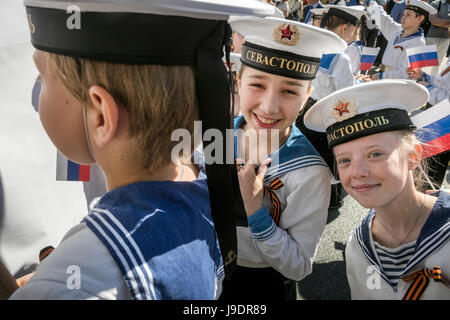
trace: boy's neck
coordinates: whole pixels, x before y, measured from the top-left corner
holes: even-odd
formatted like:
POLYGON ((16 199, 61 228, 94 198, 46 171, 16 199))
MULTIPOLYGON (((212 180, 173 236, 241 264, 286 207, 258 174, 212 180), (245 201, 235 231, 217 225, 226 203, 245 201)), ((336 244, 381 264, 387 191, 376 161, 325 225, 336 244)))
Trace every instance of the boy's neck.
POLYGON ((124 170, 124 168, 117 168, 117 169, 104 172, 106 183, 107 191, 134 183, 138 182, 153 181, 192 181, 196 179, 198 175, 198 170, 194 165, 178 164, 170 163, 170 164, 156 169, 149 173, 145 170, 132 172, 124 170))
POLYGON ((417 32, 420 28, 421 27, 418 27, 414 28, 404 29, 402 34, 401 37, 402 38, 408 37, 409 36, 417 32))

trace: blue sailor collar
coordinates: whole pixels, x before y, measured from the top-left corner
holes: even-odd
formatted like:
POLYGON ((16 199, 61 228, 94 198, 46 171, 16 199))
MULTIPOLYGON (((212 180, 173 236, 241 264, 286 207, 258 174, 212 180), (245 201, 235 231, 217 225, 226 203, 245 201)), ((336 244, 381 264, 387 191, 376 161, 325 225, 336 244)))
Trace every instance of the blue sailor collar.
POLYGON ((394 45, 404 42, 416 37, 424 37, 424 30, 421 28, 419 28, 418 31, 406 37, 402 38, 401 37, 401 36, 404 32, 404 30, 401 30, 396 37, 394 41, 394 45))
POLYGON ((328 75, 331 75, 337 62, 337 58, 341 55, 337 53, 332 53, 334 54, 323 54, 321 58, 319 69, 319 72, 321 72, 328 75))
POLYGON ((349 44, 350 45, 348 46, 353 45, 360 47, 364 47, 364 42, 360 40, 356 40, 358 41, 354 41, 349 44))
POLYGON ((198 262, 200 268, 216 267, 216 278, 220 280, 223 276, 223 267, 222 260, 219 250, 210 245, 217 241, 216 237, 212 237, 213 233, 202 233, 197 230, 195 234, 189 234, 173 236, 160 226, 172 226, 181 225, 189 230, 202 224, 202 229, 213 228, 213 221, 211 215, 211 207, 205 173, 202 171, 196 180, 191 182, 179 181, 143 181, 116 188, 106 193, 95 205, 83 220, 89 228, 106 247, 120 269, 133 299, 142 300, 171 299, 190 296, 194 299, 205 298, 201 295, 214 285, 214 279, 207 281, 196 281, 193 275, 189 285, 183 283, 184 289, 181 291, 171 272, 177 268, 177 264, 170 263, 181 256, 191 259, 197 256, 198 248, 208 244, 212 263, 207 260, 198 262), (199 294, 198 298, 194 297, 199 294))
MULTIPOLYGON (((318 165, 327 167, 326 163, 307 139, 293 123, 291 126, 291 132, 287 140, 280 148, 269 155, 272 160, 265 175, 265 183, 269 183, 276 178, 281 176, 291 171, 310 166, 314 166, 318 165)), ((241 115, 234 119, 234 127, 235 131, 240 128, 246 123, 244 117, 241 115)), ((235 155, 237 155, 237 136, 235 133, 235 155)))
MULTIPOLYGON (((401 276, 403 276, 411 272, 419 263, 432 254, 450 239, 450 195, 443 191, 438 192, 438 198, 417 239, 413 257, 409 260, 401 276)), ((376 268, 380 275, 384 278, 386 282, 390 284, 390 282, 382 270, 381 264, 375 252, 373 240, 371 234, 371 225, 376 212, 372 208, 369 213, 362 222, 356 229, 356 241, 370 264, 376 268)), ((396 285, 392 288, 396 291, 396 285)))

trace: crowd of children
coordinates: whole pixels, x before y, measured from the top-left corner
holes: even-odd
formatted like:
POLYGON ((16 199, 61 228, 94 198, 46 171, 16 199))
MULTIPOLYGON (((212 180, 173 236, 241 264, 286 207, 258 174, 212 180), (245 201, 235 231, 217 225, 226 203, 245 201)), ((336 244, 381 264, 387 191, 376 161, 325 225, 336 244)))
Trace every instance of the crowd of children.
MULTIPOLYGON (((185 0, 73 1, 80 14, 79 26, 69 24, 66 0, 25 0, 35 64, 39 72, 38 112, 45 131, 60 153, 77 163, 97 165, 103 175, 105 188, 90 204, 89 215, 67 232, 58 247, 43 252, 37 270, 23 278, 14 280, 0 260, 0 298, 20 299, 197 300, 283 300, 288 298, 288 286, 309 276, 330 208, 339 208, 347 194, 370 212, 351 234, 345 250, 347 276, 352 299, 450 299, 450 244, 450 197, 437 180, 426 194, 421 182, 428 179, 421 141, 417 139, 411 112, 449 100, 448 62, 436 76, 409 65, 406 49, 426 46, 423 25, 439 11, 422 0, 408 0, 400 24, 394 21, 375 0, 368 3, 280 1, 253 1, 185 0), (366 44, 369 19, 387 40, 380 66, 375 64, 369 74, 360 75, 361 50, 366 44), (178 149, 172 133, 182 131, 188 139, 188 155, 178 149), (67 270, 76 265, 80 278, 69 286, 67 270), (378 277, 374 284, 368 281, 368 267, 373 269, 378 277), (196 139, 196 123, 202 121, 201 139, 196 139), (228 139, 227 130, 234 132, 233 139, 228 139)), ((439 159, 445 172, 448 161, 448 150, 439 159)))

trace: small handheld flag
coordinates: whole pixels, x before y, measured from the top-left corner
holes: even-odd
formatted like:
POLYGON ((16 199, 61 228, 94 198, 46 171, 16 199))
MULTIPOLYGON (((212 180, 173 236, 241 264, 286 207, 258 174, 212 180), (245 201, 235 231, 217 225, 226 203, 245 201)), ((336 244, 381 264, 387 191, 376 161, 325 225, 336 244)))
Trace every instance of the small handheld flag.
POLYGON ((448 98, 427 110, 420 113, 410 118, 418 129, 416 135, 424 145, 423 146, 423 154, 422 159, 427 158, 446 151, 450 149, 450 103, 448 98))
POLYGON ((436 45, 430 45, 428 46, 417 47, 409 49, 407 48, 406 50, 411 69, 415 69, 423 67, 435 66, 439 65, 436 45))
POLYGON ((56 181, 90 181, 90 165, 81 165, 71 161, 65 157, 57 150, 56 181))
POLYGON ((370 70, 380 50, 380 48, 365 47, 362 48, 362 53, 360 63, 360 69, 361 71, 370 70))

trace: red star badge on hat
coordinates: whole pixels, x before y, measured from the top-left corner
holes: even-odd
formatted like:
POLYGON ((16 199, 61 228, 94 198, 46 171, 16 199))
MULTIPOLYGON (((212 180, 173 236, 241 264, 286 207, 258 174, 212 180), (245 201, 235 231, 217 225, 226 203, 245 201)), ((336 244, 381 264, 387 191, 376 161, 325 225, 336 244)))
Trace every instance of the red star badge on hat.
POLYGON ((339 116, 342 116, 343 113, 350 113, 350 110, 348 109, 349 103, 344 103, 340 101, 338 101, 338 106, 335 107, 335 109, 338 113, 339 111, 339 116))
POLYGON ((289 25, 284 29, 280 30, 281 32, 281 39, 288 38, 286 39, 291 40, 291 36, 295 33, 294 32, 290 30, 290 26, 289 25))

